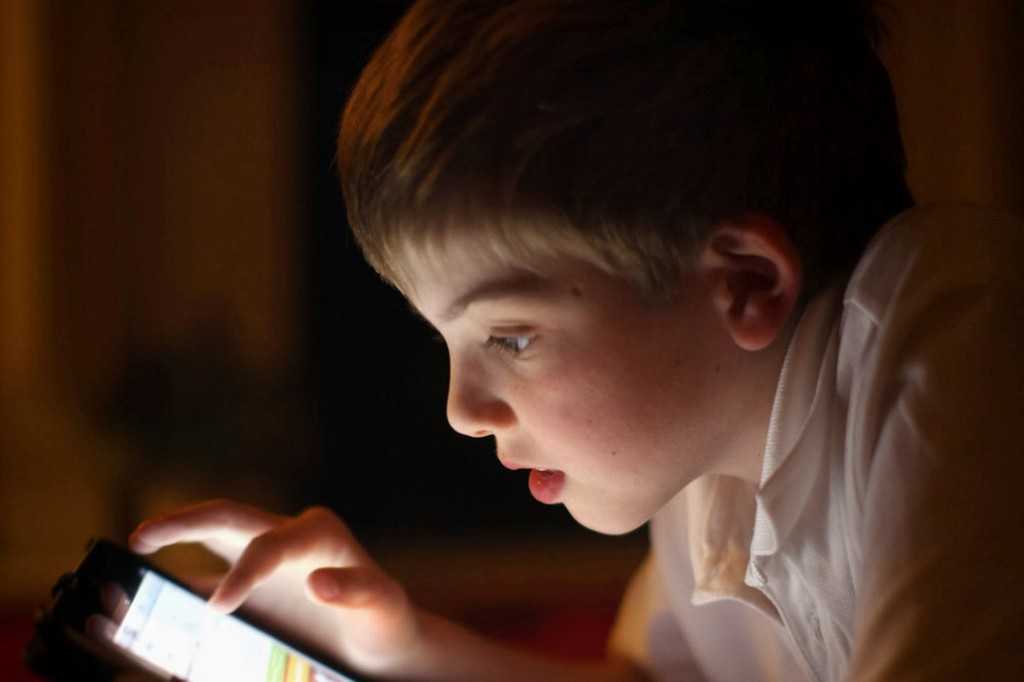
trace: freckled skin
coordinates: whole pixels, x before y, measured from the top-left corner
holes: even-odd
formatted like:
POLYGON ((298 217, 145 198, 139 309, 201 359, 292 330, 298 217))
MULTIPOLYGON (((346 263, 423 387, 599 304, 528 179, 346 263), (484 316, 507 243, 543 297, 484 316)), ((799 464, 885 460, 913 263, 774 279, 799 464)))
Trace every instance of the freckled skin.
POLYGON ((475 437, 495 437, 499 458, 521 466, 564 471, 565 480, 561 501, 581 524, 603 533, 624 533, 639 527, 695 477, 708 472, 733 473, 751 470, 750 458, 759 458, 780 356, 743 351, 733 343, 720 322, 702 281, 695 273, 684 277, 680 293, 669 302, 650 303, 631 285, 578 260, 558 259, 530 267, 555 285, 543 296, 513 296, 471 304, 456 319, 441 319, 450 302, 487 279, 509 274, 512 266, 480 257, 482 250, 453 238, 441 258, 426 262, 410 256, 412 304, 439 330, 449 349, 451 365, 448 417, 456 431, 475 437), (515 354, 486 345, 488 337, 514 334, 530 337, 523 352, 515 354), (754 379, 764 385, 752 391, 754 379))

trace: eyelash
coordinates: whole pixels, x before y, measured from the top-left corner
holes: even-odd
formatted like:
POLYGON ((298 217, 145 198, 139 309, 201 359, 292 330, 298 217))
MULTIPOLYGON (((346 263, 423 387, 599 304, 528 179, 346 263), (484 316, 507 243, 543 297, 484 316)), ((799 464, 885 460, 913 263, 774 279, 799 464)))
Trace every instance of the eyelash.
POLYGON ((485 343, 485 347, 494 349, 500 352, 508 354, 512 356, 518 356, 530 347, 534 340, 534 337, 525 335, 513 335, 511 336, 489 336, 485 343), (519 342, 525 339, 525 343, 521 348, 519 342))

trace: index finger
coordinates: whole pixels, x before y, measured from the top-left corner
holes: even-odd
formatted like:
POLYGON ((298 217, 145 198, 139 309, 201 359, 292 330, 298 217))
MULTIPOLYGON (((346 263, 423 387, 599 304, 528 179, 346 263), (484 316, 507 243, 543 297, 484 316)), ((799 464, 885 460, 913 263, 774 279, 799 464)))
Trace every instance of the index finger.
POLYGON ((143 554, 153 553, 163 547, 181 542, 198 542, 225 559, 234 560, 252 538, 262 534, 281 523, 285 518, 248 505, 229 500, 218 499, 196 504, 144 522, 138 526, 128 539, 132 551, 143 554))

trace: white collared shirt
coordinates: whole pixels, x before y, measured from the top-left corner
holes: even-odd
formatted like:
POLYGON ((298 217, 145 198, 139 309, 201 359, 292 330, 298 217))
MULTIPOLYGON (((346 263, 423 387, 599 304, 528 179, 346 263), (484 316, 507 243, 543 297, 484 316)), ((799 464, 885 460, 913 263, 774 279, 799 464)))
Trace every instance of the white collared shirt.
POLYGON ((732 477, 709 475, 692 482, 651 521, 652 552, 626 593, 611 645, 642 663, 659 679, 754 680, 1024 680, 1024 503, 1024 351, 1024 226, 1010 217, 966 206, 915 208, 884 227, 869 246, 844 289, 829 289, 809 303, 792 337, 776 391, 758 488, 732 477))

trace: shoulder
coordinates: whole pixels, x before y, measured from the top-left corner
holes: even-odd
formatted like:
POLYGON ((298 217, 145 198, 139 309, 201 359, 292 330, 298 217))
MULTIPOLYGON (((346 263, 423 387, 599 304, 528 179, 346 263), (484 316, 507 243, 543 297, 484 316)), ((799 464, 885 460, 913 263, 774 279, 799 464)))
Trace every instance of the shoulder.
POLYGON ((925 357, 944 349, 947 354, 970 343, 983 345, 996 342, 1007 328, 1020 329, 1024 324, 1018 303, 1024 296, 1024 269, 1020 268, 1024 253, 1024 223, 1010 214, 971 205, 950 204, 913 208, 884 226, 868 246, 843 291, 838 376, 840 393, 854 392, 876 403, 892 394, 925 357), (856 392, 857 384, 874 390, 856 392))
POLYGON ((952 464, 956 451, 968 448, 968 441, 1005 435, 1005 425, 1019 420, 1023 362, 1019 361, 1019 340, 1024 334, 1024 279, 1020 262, 1024 256, 1024 224, 1008 214, 967 204, 920 207, 904 213, 881 230, 865 252, 844 290, 835 385, 845 411, 845 457, 855 499, 862 504, 879 455, 903 452, 905 464, 911 450, 928 449, 921 456, 935 464, 952 464), (895 432, 907 435, 892 452, 884 445, 895 432))
POLYGON ((1020 340, 1024 335, 1024 281, 1019 264, 1024 253, 1024 228, 1018 218, 969 205, 917 208, 887 225, 865 252, 845 291, 841 343, 852 340, 840 355, 839 372, 845 376, 845 489, 851 530, 846 537, 857 585, 857 640, 850 668, 854 678, 874 670, 880 678, 936 660, 934 669, 950 671, 946 679, 962 679, 969 670, 986 670, 988 679, 1007 679, 1005 672, 1024 665, 1017 645, 1024 594, 1009 577, 1021 573, 1022 557, 1017 539, 1024 517, 1019 482, 1024 474, 1024 448, 1018 433, 1024 399, 1024 363, 1020 362, 1020 340), (973 623, 981 634, 965 644, 962 624, 973 623))
POLYGON ((914 208, 902 214, 882 228, 866 249, 848 283, 844 297, 844 304, 857 307, 876 321, 881 321, 897 301, 905 297, 934 297, 950 291, 981 286, 1022 286, 1020 260, 1024 253, 1024 225, 1017 217, 993 209, 967 204, 937 204, 914 208))

